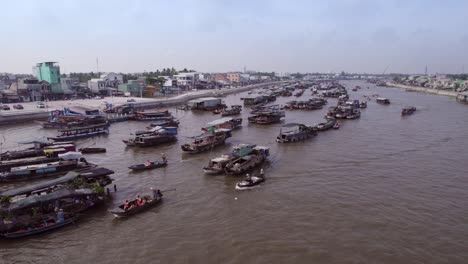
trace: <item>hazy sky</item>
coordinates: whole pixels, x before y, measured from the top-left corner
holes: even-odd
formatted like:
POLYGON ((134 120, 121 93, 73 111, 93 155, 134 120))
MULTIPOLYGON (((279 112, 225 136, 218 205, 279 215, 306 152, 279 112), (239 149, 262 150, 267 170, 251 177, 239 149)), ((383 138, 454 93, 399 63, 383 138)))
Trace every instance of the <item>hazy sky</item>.
POLYGON ((283 72, 322 72, 337 71, 382 73, 388 64, 388 72, 423 72, 426 64, 430 72, 461 72, 464 64, 468 73, 468 1, 462 0, 325 0, 321 1, 267 0, 226 1, 222 0, 150 1, 124 0, 69 0, 30 0, 2 0, 0 14, 0 72, 29 73, 36 62, 47 61, 59 61, 63 72, 80 71, 96 71, 96 57, 99 57, 99 71, 135 72, 152 71, 162 67, 191 68, 201 71, 232 71, 246 69, 283 72))

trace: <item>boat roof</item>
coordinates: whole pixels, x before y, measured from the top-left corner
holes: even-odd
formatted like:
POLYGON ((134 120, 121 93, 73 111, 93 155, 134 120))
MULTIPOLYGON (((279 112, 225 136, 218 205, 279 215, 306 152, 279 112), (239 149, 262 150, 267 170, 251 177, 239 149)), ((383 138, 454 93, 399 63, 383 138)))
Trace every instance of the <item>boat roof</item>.
POLYGON ((388 100, 388 99, 383 97, 380 97, 376 98, 376 100, 388 100))
POLYGON ((106 123, 102 123, 104 124, 90 125, 92 126, 79 127, 64 129, 58 130, 61 132, 73 131, 80 130, 84 130, 94 128, 106 127, 109 125, 106 123))
POLYGON ((30 193, 34 191, 44 189, 53 186, 66 183, 74 179, 79 176, 87 177, 85 178, 90 179, 112 174, 115 172, 105 168, 99 167, 97 168, 93 168, 81 173, 76 172, 72 171, 61 177, 38 183, 10 190, 0 193, 0 196, 13 196, 30 193))
POLYGON ((206 124, 209 126, 213 126, 225 123, 230 121, 234 119, 231 117, 226 117, 222 118, 212 121, 206 124))
POLYGON ((299 126, 303 126, 303 124, 297 123, 289 123, 282 126, 283 127, 292 127, 299 126))
POLYGON ((19 141, 18 144, 37 144, 35 143, 40 144, 50 144, 51 142, 46 139, 33 139, 31 140, 19 141))
POLYGON ((94 194, 94 191, 91 189, 61 189, 51 193, 42 195, 38 195, 30 196, 12 203, 9 205, 8 210, 10 211, 14 211, 33 206, 39 204, 50 202, 61 199, 72 197, 82 196, 86 196, 94 194))

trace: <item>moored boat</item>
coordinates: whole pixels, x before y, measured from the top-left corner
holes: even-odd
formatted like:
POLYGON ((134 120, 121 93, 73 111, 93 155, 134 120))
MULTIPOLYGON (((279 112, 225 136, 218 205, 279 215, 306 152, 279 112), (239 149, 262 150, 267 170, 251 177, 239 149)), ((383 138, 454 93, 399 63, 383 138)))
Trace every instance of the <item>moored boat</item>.
POLYGON ((106 148, 91 147, 87 147, 85 148, 80 148, 79 151, 84 154, 103 153, 107 152, 106 151, 106 148))
POLYGON ((226 166, 229 162, 237 158, 250 154, 253 150, 253 148, 257 145, 249 144, 239 144, 233 148, 232 153, 228 154, 224 154, 219 157, 214 158, 210 160, 208 166, 204 167, 203 169, 205 174, 208 174, 213 175, 223 173, 226 166))
POLYGON ((42 222, 37 225, 33 227, 29 227, 25 229, 21 229, 14 232, 8 232, 1 235, 2 236, 6 238, 20 238, 32 235, 34 235, 42 233, 63 227, 72 224, 77 220, 77 216, 72 216, 65 218, 62 220, 58 220, 55 218, 51 218, 43 220, 42 222))
POLYGON ((331 129, 335 124, 337 119, 328 117, 327 119, 326 117, 326 122, 324 122, 320 123, 315 126, 314 125, 314 130, 319 131, 325 131, 331 129))
POLYGON ((122 141, 128 146, 133 146, 144 147, 153 146, 165 143, 172 142, 177 140, 176 136, 177 132, 172 132, 167 128, 155 127, 148 131, 139 131, 132 133, 133 137, 132 137, 127 140, 122 141))
POLYGON ((221 116, 226 116, 237 115, 241 113, 242 111, 242 106, 240 105, 232 105, 230 109, 227 108, 222 110, 221 112, 221 116))
POLYGON ((203 131, 221 129, 226 129, 233 130, 242 126, 242 118, 223 117, 223 118, 215 120, 211 122, 207 123, 207 127, 202 128, 203 131))
POLYGON ((150 121, 163 120, 172 119, 173 118, 171 114, 168 110, 160 110, 158 111, 135 111, 134 114, 134 119, 138 121, 150 121))

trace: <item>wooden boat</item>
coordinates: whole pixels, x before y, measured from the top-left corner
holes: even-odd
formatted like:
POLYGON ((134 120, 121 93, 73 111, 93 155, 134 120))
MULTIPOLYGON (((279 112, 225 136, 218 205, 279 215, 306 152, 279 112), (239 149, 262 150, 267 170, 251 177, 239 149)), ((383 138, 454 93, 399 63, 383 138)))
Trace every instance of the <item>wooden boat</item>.
POLYGON ((263 163, 269 155, 269 148, 261 146, 254 147, 252 152, 247 155, 242 156, 233 160, 227 164, 225 168, 225 173, 233 175, 237 175, 245 173, 259 165, 263 163))
POLYGON ((68 172, 73 170, 87 168, 92 166, 88 164, 82 164, 75 160, 63 160, 65 161, 60 161, 42 164, 38 164, 18 167, 11 168, 10 172, 0 173, 0 182, 8 182, 26 180, 34 179, 52 176, 63 175, 68 172))
POLYGON ((320 123, 313 128, 317 131, 325 131, 330 129, 335 125, 336 121, 336 119, 334 118, 326 118, 326 122, 324 122, 320 123))
POLYGON ((235 189, 238 190, 248 190, 258 186, 265 181, 265 177, 264 176, 262 171, 259 176, 248 176, 243 180, 237 183, 236 184, 235 189))
POLYGON ((317 135, 317 133, 314 129, 313 127, 307 126, 303 124, 294 123, 290 123, 282 126, 281 131, 280 129, 280 134, 277 136, 276 141, 280 143, 286 143, 291 142, 302 141, 310 138, 317 135))
MULTIPOLYGON (((162 196, 161 196, 154 198, 148 195, 142 197, 142 199, 145 199, 145 204, 141 206, 137 206, 131 209, 124 210, 124 204, 120 205, 116 208, 110 211, 114 216, 119 218, 122 217, 127 217, 147 210, 155 206, 161 202, 162 200, 162 196)), ((129 201, 129 205, 131 205, 135 204, 135 200, 129 201)))
POLYGON ((62 141, 80 139, 78 138, 92 137, 97 135, 108 134, 109 132, 109 125, 110 124, 106 123, 105 124, 95 125, 84 127, 79 127, 67 129, 59 130, 61 134, 55 137, 48 137, 48 139, 56 141, 62 141))
POLYGON ((169 119, 159 120, 159 121, 151 123, 149 127, 146 128, 158 127, 157 126, 165 128, 168 127, 178 127, 179 125, 179 121, 173 118, 171 118, 169 119))
POLYGON ((61 143, 45 141, 40 141, 32 140, 34 141, 29 141, 17 142, 20 144, 28 144, 33 143, 34 147, 27 148, 22 150, 14 151, 7 151, 0 154, 0 160, 11 160, 29 158, 42 156, 55 157, 59 154, 64 153, 70 151, 75 151, 77 146, 72 142, 59 142, 61 143))
POLYGON ((367 108, 367 102, 365 101, 361 102, 360 101, 359 107, 362 108, 367 108))
POLYGON ((162 120, 164 120, 169 118, 173 118, 171 114, 168 110, 163 110, 165 111, 146 111, 142 112, 136 111, 134 113, 134 119, 140 121, 162 120))
POLYGON ((38 157, 33 157, 21 159, 10 160, 0 161, 0 172, 6 172, 10 171, 11 168, 29 165, 39 164, 46 163, 54 162, 59 160, 58 156, 36 156, 38 157))
POLYGON ((241 113, 242 111, 242 106, 240 105, 233 105, 232 104, 231 109, 225 109, 221 112, 221 116, 228 116, 237 115, 241 113))
POLYGON ((84 154, 100 153, 104 153, 106 152, 106 148, 89 147, 85 147, 87 148, 80 148, 79 151, 84 154))
POLYGON ((3 237, 8 238, 19 238, 42 233, 63 227, 72 224, 77 220, 77 216, 72 216, 74 217, 67 218, 59 223, 56 219, 51 218, 51 219, 44 220, 39 226, 34 228, 22 229, 15 232, 6 233, 2 234, 3 237))
POLYGON ((408 107, 404 107, 402 110, 401 114, 402 116, 406 115, 410 115, 414 113, 416 111, 416 107, 412 106, 406 106, 408 107))
POLYGON ((390 104, 390 100, 386 98, 381 97, 377 97, 379 98, 376 98, 376 102, 380 104, 390 104))
POLYGON ((153 161, 149 163, 151 164, 144 164, 146 163, 140 164, 138 164, 130 166, 128 168, 135 171, 146 170, 147 170, 164 167, 167 166, 167 161, 153 161))
POLYGON ((233 130, 241 127, 243 119, 241 118, 224 117, 219 119, 209 122, 206 127, 202 128, 202 131, 214 130, 219 129, 226 129, 233 130))
POLYGON ((361 112, 357 109, 355 109, 351 112, 353 113, 348 114, 346 117, 346 119, 355 119, 360 118, 361 112))
POLYGON ((176 141, 177 139, 176 135, 163 128, 154 127, 151 131, 139 131, 135 132, 131 138, 127 140, 122 140, 127 146, 131 146, 144 147, 153 146, 165 143, 176 141))
POLYGON ((193 154, 209 150, 219 145, 224 144, 225 139, 232 137, 231 130, 227 129, 218 129, 213 131, 208 131, 203 134, 199 136, 194 137, 192 143, 182 145, 181 147, 184 152, 193 154))
POLYGON ((228 154, 224 154, 221 156, 210 160, 208 166, 204 167, 203 169, 205 174, 214 175, 222 173, 228 163, 237 158, 247 155, 248 155, 254 150, 253 148, 257 145, 251 144, 239 144, 233 148, 232 153, 228 154))

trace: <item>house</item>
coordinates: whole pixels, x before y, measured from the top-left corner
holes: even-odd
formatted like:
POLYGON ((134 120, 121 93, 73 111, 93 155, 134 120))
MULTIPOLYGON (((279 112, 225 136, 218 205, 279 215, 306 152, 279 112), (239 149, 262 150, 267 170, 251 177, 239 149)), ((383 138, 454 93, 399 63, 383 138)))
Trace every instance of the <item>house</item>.
POLYGON ((61 82, 60 67, 57 62, 44 62, 40 63, 37 63, 35 67, 33 67, 33 72, 36 76, 39 81, 45 81, 49 84, 51 93, 55 94, 54 98, 62 97, 64 90, 62 89, 61 82))
POLYGON ((111 95, 113 91, 117 90, 119 84, 123 84, 123 76, 120 74, 114 73, 110 72, 112 73, 106 73, 101 75, 100 78, 95 78, 88 81, 88 86, 93 93, 98 94, 107 95, 111 95))
POLYGON ((142 94, 143 89, 140 85, 137 80, 130 80, 125 84, 119 84, 118 86, 118 90, 124 93, 130 93, 131 96, 142 96, 141 92, 142 94))
POLYGON ((177 83, 177 86, 183 88, 190 89, 196 86, 195 85, 200 79, 200 75, 202 74, 195 72, 188 72, 186 73, 180 73, 176 75, 173 76, 177 83))
POLYGON ((226 77, 229 81, 229 82, 233 84, 234 83, 240 83, 240 74, 238 73, 227 73, 226 77))
POLYGON ((51 88, 48 82, 43 80, 41 81, 35 78, 21 78, 15 83, 10 86, 10 90, 15 93, 19 97, 20 97, 22 101, 42 101, 54 97, 53 93, 51 92, 51 88))
POLYGON ((80 88, 79 78, 77 77, 62 77, 61 80, 61 85, 64 95, 69 95, 76 94, 76 93, 80 88))

